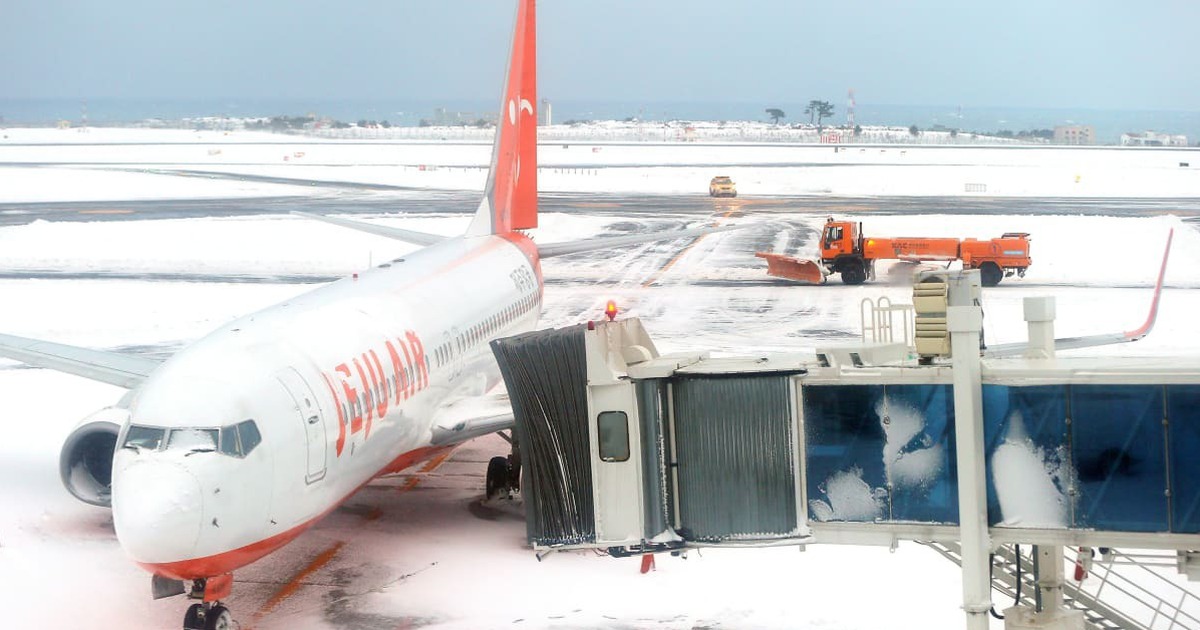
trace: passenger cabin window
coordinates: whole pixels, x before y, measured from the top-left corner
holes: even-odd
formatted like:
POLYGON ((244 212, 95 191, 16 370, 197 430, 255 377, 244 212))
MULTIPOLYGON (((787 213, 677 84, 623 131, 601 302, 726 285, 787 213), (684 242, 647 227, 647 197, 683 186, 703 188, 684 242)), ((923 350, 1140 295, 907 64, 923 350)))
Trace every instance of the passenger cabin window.
POLYGON ((165 433, 165 429, 161 428, 135 425, 130 425, 123 447, 135 447, 139 449, 156 450, 161 446, 165 433))
POLYGON ((597 421, 599 444, 599 454, 602 461, 609 462, 621 462, 629 460, 629 434, 627 413, 620 411, 607 411, 599 414, 597 421))

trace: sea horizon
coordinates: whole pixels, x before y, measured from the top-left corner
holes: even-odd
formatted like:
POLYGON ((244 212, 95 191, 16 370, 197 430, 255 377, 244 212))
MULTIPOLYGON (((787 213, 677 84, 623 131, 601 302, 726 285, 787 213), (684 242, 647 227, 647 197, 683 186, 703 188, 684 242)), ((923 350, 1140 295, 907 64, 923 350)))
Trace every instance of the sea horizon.
MULTIPOLYGON (((138 124, 149 120, 178 121, 200 118, 262 118, 311 115, 350 123, 367 120, 402 126, 419 126, 423 120, 434 120, 440 109, 454 119, 466 121, 493 116, 497 105, 491 101, 460 99, 436 100, 347 98, 54 98, 0 98, 0 125, 46 126, 65 120, 74 124, 115 125, 138 124)), ((855 124, 950 129, 971 132, 1027 131, 1075 124, 1093 126, 1099 144, 1117 144, 1122 134, 1148 131, 1186 135, 1190 146, 1200 142, 1200 111, 1046 107, 930 105, 857 104, 854 119, 855 124)), ((565 100, 551 101, 553 122, 636 119, 646 121, 769 121, 766 110, 773 107, 785 111, 781 124, 810 123, 810 116, 803 113, 807 103, 767 102, 598 102, 565 100)), ((846 104, 834 102, 834 115, 822 121, 829 126, 847 125, 846 104)))

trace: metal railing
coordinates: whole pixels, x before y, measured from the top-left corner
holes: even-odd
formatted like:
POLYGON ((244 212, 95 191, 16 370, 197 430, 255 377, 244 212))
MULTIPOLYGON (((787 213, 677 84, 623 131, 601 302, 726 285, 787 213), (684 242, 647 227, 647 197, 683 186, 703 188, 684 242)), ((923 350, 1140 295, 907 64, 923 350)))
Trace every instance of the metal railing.
MULTIPOLYGON (((1077 549, 1068 548, 1064 560, 1072 567, 1087 566, 1087 574, 1082 581, 1072 580, 1070 571, 1063 585, 1063 601, 1065 606, 1082 612, 1087 626, 1095 630, 1177 630, 1200 629, 1200 597, 1160 572, 1163 567, 1175 567, 1174 558, 1162 554, 1144 553, 1125 553, 1110 549, 1089 562, 1087 558, 1090 551, 1085 551, 1082 558, 1077 549)), ((998 548, 994 556, 992 580, 993 588, 1010 599, 1018 599, 1022 605, 1035 606, 1037 588, 1031 545, 1018 556, 1012 545, 998 548), (1022 567, 1018 583, 1017 561, 1022 567)), ((922 543, 960 565, 959 546, 955 543, 922 543)))
POLYGON ((1066 558, 1077 566, 1086 566, 1088 575, 1082 582, 1069 581, 1069 585, 1082 597, 1086 596, 1099 601, 1102 597, 1111 605, 1118 605, 1123 613, 1144 628, 1170 630, 1200 628, 1200 597, 1155 569, 1175 566, 1174 555, 1147 553, 1127 553, 1111 549, 1088 561, 1091 550, 1068 549, 1066 558))
POLYGON ((899 312, 901 319, 901 326, 902 342, 909 347, 913 347, 913 306, 909 304, 903 304, 893 305, 888 297, 882 296, 877 301, 867 297, 860 302, 860 322, 861 334, 863 343, 896 343, 895 314, 899 312))

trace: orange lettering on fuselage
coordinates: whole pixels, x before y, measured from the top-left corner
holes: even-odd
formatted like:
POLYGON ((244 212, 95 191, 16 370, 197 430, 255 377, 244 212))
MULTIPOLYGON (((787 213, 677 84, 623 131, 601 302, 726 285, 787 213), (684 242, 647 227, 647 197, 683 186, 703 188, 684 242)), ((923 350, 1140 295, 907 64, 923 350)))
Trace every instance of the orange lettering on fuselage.
MULTIPOLYGON (((373 409, 371 403, 370 398, 366 393, 371 391, 364 371, 358 359, 354 358, 352 361, 359 375, 363 387, 364 395, 361 401, 362 406, 365 410, 366 429, 366 433, 369 434, 373 413, 373 409)), ((357 429, 352 432, 357 432, 357 429)))
POLYGON ((361 430, 362 424, 362 417, 361 406, 358 402, 359 398, 358 390, 351 385, 350 381, 352 374, 347 364, 343 363, 336 366, 336 371, 342 376, 341 380, 344 393, 348 402, 350 411, 350 422, 351 434, 357 433, 361 430))
POLYGON ((338 422, 338 436, 335 445, 336 456, 340 456, 345 444, 346 434, 345 419, 341 402, 331 381, 327 375, 322 372, 322 376, 325 381, 334 400, 334 406, 336 410, 338 422))
POLYGON ((416 386, 418 390, 428 387, 428 376, 426 366, 423 360, 421 359, 424 355, 422 343, 419 338, 412 330, 406 332, 406 336, 416 360, 416 386))
POLYGON ((338 364, 333 373, 341 384, 341 396, 329 375, 322 373, 333 397, 338 419, 338 437, 335 448, 337 456, 342 455, 347 437, 346 424, 350 425, 349 436, 363 431, 363 439, 369 438, 373 417, 383 420, 392 404, 392 395, 396 406, 429 386, 428 367, 424 359, 423 345, 416 333, 405 330, 405 336, 383 342, 389 356, 395 387, 388 387, 388 375, 374 348, 361 353, 361 359, 353 358, 347 363, 338 364), (350 367, 351 363, 357 373, 362 392, 352 384, 354 374, 350 367), (343 396, 349 404, 349 418, 343 411, 343 396))
POLYGON ((395 396, 398 403, 409 398, 408 383, 406 368, 408 364, 408 353, 403 344, 399 344, 404 351, 405 357, 403 362, 392 341, 388 340, 385 344, 390 357, 393 371, 395 375, 395 396))
MULTIPOLYGON (((376 402, 376 416, 382 420, 385 417, 389 407, 389 397, 386 385, 387 380, 381 363, 375 351, 370 349, 369 353, 371 360, 368 364, 374 387, 374 391, 378 392, 378 396, 376 402), (378 375, 378 383, 376 383, 376 375, 378 375)), ((366 355, 364 355, 364 361, 366 361, 366 355)))

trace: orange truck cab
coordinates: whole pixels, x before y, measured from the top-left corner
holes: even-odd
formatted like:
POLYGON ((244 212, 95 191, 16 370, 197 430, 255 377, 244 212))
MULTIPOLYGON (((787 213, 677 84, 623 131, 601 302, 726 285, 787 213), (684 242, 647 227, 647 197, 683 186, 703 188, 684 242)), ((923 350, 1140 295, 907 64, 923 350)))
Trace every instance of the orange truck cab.
POLYGON ((983 286, 995 286, 1004 278, 1016 274, 1022 277, 1032 261, 1029 255, 1028 233, 1005 233, 1002 237, 983 241, 972 239, 913 237, 884 238, 866 237, 862 234, 862 224, 848 221, 836 221, 831 217, 824 226, 821 239, 821 262, 827 275, 841 274, 843 283, 853 285, 862 283, 875 275, 875 262, 884 258, 917 262, 948 261, 961 260, 964 269, 979 269, 983 286))

